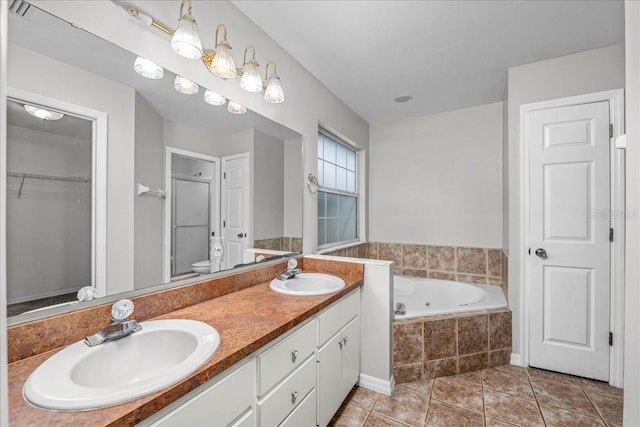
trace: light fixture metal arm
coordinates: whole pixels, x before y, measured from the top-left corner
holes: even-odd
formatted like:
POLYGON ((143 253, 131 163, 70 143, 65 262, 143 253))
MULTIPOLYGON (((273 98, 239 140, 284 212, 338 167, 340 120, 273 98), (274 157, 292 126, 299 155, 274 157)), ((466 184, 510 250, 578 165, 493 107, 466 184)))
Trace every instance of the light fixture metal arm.
POLYGON ((133 7, 128 8, 128 13, 132 16, 147 24, 156 28, 162 31, 171 36, 175 35, 174 34, 174 30, 172 30, 163 24, 157 21, 149 15, 140 11, 133 7))
POLYGON ((273 65, 273 69, 274 74, 277 74, 277 69, 276 62, 273 60, 269 60, 265 67, 265 77, 264 82, 268 81, 269 77, 268 71, 269 67, 269 65, 273 65))
POLYGON ((187 4, 188 6, 187 13, 188 15, 192 15, 192 7, 191 0, 182 0, 181 2, 179 20, 178 18, 179 22, 182 18, 183 16, 184 5, 187 4))

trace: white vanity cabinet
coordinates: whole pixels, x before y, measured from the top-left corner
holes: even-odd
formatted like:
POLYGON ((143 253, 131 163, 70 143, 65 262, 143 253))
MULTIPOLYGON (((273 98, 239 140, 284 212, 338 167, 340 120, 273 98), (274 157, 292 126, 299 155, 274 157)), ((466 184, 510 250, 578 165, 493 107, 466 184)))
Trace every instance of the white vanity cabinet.
POLYGON ((346 397, 349 392, 358 380, 360 369, 360 292, 357 291, 330 308, 319 316, 318 353, 317 357, 318 363, 318 425, 323 426, 327 425, 346 397))
POLYGON ((238 427, 293 427, 326 426, 358 380, 360 369, 360 290, 358 289, 220 375, 204 384, 139 424, 139 426, 183 427, 187 426, 238 427))
POLYGON ((165 410, 142 422, 140 426, 182 427, 189 426, 252 427, 256 426, 256 417, 254 400, 255 396, 255 374, 256 364, 255 359, 250 359, 248 362, 223 374, 222 378, 217 378, 204 384, 185 396, 165 410))
MULTIPOLYGON (((316 389, 316 343, 317 319, 313 319, 262 353, 257 355, 258 367, 258 388, 259 392, 257 405, 258 411, 258 425, 265 426, 277 426, 282 424, 307 398, 316 389)), ((295 416, 305 426, 315 426, 316 414, 314 403, 313 408, 306 407, 295 416)))

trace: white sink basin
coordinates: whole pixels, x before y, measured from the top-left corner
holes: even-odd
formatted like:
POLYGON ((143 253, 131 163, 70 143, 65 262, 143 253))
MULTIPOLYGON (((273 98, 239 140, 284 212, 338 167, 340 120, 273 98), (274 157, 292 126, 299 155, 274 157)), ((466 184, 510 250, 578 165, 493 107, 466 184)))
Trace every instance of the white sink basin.
POLYGON ((195 371, 212 357, 220 345, 220 338, 216 329, 203 322, 191 320, 173 319, 141 322, 142 330, 121 339, 90 347, 82 341, 74 343, 51 357, 39 366, 29 377, 24 386, 24 396, 31 403, 42 408, 66 411, 85 410, 114 405, 153 393, 178 382, 195 371))
POLYGON ((345 287, 345 283, 341 278, 326 274, 320 273, 300 273, 291 279, 285 280, 273 279, 270 283, 270 288, 277 292, 290 295, 306 296, 326 294, 335 292, 345 287))

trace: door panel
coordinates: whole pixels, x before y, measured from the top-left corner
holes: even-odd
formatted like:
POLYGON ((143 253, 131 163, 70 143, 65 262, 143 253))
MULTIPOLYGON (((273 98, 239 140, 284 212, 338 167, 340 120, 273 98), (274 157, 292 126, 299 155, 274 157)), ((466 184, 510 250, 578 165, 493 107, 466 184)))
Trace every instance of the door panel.
POLYGON ((598 212, 608 212, 610 206, 609 103, 605 101, 538 110, 527 113, 527 136, 530 152, 530 243, 531 247, 530 344, 530 365, 537 367, 606 381, 609 377, 609 347, 608 343, 609 323, 610 263, 609 221, 607 215, 599 217, 598 212))
POLYGON ((590 213, 594 208, 593 203, 595 199, 593 182, 594 181, 592 162, 577 162, 575 163, 561 163, 544 165, 544 215, 545 241, 556 240, 591 240, 591 231, 594 225, 590 213))
POLYGON ((222 231, 225 242, 225 253, 226 269, 243 262, 243 253, 247 246, 247 242, 251 239, 249 227, 251 206, 250 199, 250 180, 249 153, 242 154, 223 158, 223 204, 222 208, 223 214, 223 226, 222 231))

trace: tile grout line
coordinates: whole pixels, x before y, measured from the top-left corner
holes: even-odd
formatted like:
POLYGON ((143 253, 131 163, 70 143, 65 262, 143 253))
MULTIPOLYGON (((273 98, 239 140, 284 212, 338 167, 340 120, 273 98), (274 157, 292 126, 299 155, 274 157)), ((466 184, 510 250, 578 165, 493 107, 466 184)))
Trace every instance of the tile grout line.
MULTIPOLYGON (((605 418, 604 419, 604 415, 598 407, 593 401, 589 395, 584 389, 580 383, 579 385, 581 390, 587 398, 598 414, 605 425, 608 426, 609 424, 605 418)), ((577 411, 572 411, 575 412, 577 411)))

